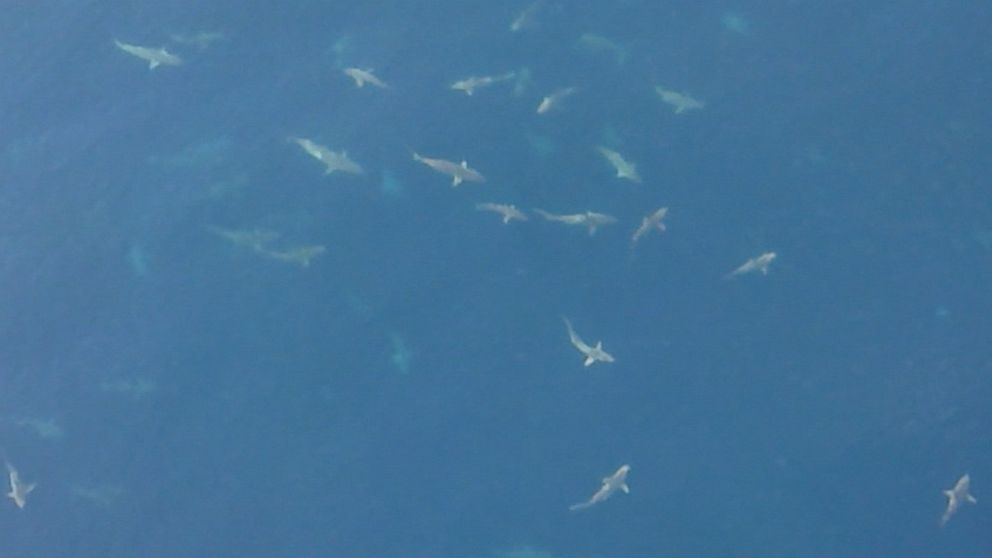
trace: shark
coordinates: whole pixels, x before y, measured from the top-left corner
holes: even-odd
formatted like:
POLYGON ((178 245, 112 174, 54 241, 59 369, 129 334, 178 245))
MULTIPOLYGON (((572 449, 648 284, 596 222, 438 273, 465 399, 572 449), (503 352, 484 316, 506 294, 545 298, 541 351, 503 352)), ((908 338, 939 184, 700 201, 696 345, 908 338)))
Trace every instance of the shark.
POLYGON ((279 238, 280 234, 274 231, 256 228, 254 229, 226 229, 208 224, 207 230, 224 238, 235 245, 249 248, 256 251, 261 251, 279 238))
POLYGON ((510 31, 515 33, 524 30, 532 28, 537 26, 537 16, 544 4, 544 0, 537 0, 519 13, 517 17, 511 22, 510 31))
POLYGON ((307 245, 281 250, 261 249, 260 252, 265 255, 274 259, 296 264, 304 268, 309 268, 312 259, 323 254, 327 249, 322 245, 307 245))
POLYGON ((666 231, 666 226, 663 221, 668 211, 668 207, 661 207, 649 215, 643 218, 639 227, 634 233, 631 239, 632 245, 637 243, 640 238, 652 230, 656 229, 662 232, 666 231))
POLYGON ((487 87, 500 82, 510 80, 516 77, 516 72, 510 72, 496 76, 471 77, 454 82, 450 87, 451 89, 464 92, 471 97, 477 89, 487 87))
POLYGON ((475 206, 477 210, 484 211, 489 211, 497 213, 501 215, 503 224, 507 224, 513 220, 527 221, 528 219, 525 213, 520 210, 513 205, 493 203, 480 203, 475 206))
POLYGON ((587 501, 575 504, 569 507, 569 511, 576 511, 586 509, 594 505, 606 500, 619 491, 629 494, 629 488, 626 482, 626 478, 631 466, 624 464, 618 470, 611 475, 602 479, 602 487, 587 501))
POLYGON ((567 87, 558 90, 549 95, 544 97, 536 110, 537 114, 544 114, 556 108, 559 108, 563 100, 578 91, 576 87, 567 87))
POLYGON ((391 353, 390 358, 391 362, 401 374, 405 375, 409 373, 411 364, 414 354, 408 347, 404 338, 398 333, 394 332, 390 334, 391 353))
POLYGON ((590 236, 594 235, 600 226, 611 224, 617 222, 616 218, 605 214, 589 211, 583 213, 563 215, 551 213, 535 207, 534 211, 549 221, 561 222, 568 225, 581 226, 585 226, 590 236))
POLYGON ((641 183, 641 178, 636 170, 636 165, 624 159, 620 153, 602 146, 598 146, 597 149, 616 170, 616 177, 630 180, 636 183, 641 183))
POLYGON ((15 426, 31 429, 38 436, 43 439, 58 439, 62 437, 64 433, 62 429, 55 419, 21 418, 12 420, 15 426))
POLYGON ((374 75, 372 69, 363 69, 351 67, 352 68, 345 68, 343 72, 354 80, 357 87, 361 88, 367 83, 380 88, 387 89, 388 85, 380 79, 374 75))
POLYGON ((225 33, 217 31, 217 32, 202 31, 190 34, 174 34, 170 36, 172 41, 181 44, 196 47, 202 51, 217 42, 225 41, 228 37, 225 33))
POLYGON ((170 53, 163 48, 152 48, 128 44, 115 39, 114 42, 118 48, 149 63, 149 69, 154 69, 161 65, 180 66, 183 62, 179 56, 170 53))
POLYGON ((102 508, 109 508, 121 497, 125 494, 124 488, 118 485, 110 484, 90 486, 72 486, 69 493, 76 498, 87 501, 102 508))
POLYGON ((705 103, 693 98, 687 94, 678 92, 672 90, 668 90, 660 86, 656 86, 655 89, 657 94, 661 97, 662 101, 672 106, 675 114, 681 114, 693 110, 698 110, 705 107, 705 103))
POLYGON ((763 275, 767 275, 770 264, 778 255, 773 252, 767 252, 748 260, 728 274, 725 278, 729 279, 739 275, 756 272, 759 272, 763 275))
POLYGON ((977 499, 970 494, 970 475, 964 474, 956 483, 954 487, 943 491, 944 496, 948 498, 947 506, 945 511, 940 519, 939 524, 942 528, 946 524, 954 513, 958 510, 962 503, 977 504, 977 499))
POLYGON ((137 401, 153 394, 157 389, 157 384, 152 380, 145 378, 138 378, 134 379, 108 380, 100 383, 100 389, 104 392, 128 396, 137 401))
POLYGON ((463 160, 459 163, 441 159, 430 158, 421 156, 417 153, 413 153, 413 159, 441 173, 452 176, 452 187, 458 187, 463 181, 474 182, 485 182, 485 178, 482 174, 468 166, 467 161, 463 160))
POLYGON ((628 57, 628 48, 615 42, 604 36, 596 33, 583 33, 576 42, 575 46, 580 49, 592 53, 597 53, 609 56, 613 56, 618 65, 623 65, 628 57))
POLYGON ((9 462, 5 462, 8 473, 10 486, 11 488, 7 496, 12 499, 18 508, 23 509, 27 502, 27 497, 36 487, 36 483, 27 484, 22 481, 17 470, 9 462))
POLYGON ((585 356, 584 366, 588 367, 597 362, 611 363, 615 361, 614 357, 605 351, 602 346, 602 341, 597 341, 596 346, 590 346, 583 341, 574 330, 573 326, 568 319, 563 317, 571 343, 577 350, 585 356))
POLYGON ((322 145, 316 143, 311 140, 304 138, 291 137, 290 140, 296 143, 310 155, 323 163, 325 167, 324 175, 339 171, 357 175, 364 174, 364 169, 349 157, 346 151, 335 152, 322 145))

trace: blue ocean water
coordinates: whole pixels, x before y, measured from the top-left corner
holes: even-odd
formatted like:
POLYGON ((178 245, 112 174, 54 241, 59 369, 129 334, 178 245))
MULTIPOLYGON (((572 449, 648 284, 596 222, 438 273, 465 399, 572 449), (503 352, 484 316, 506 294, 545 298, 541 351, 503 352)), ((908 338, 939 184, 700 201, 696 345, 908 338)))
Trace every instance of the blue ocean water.
POLYGON ((277 556, 566 558, 616 556, 976 556, 988 553, 992 410, 992 200, 988 181, 992 5, 911 1, 738 3, 712 2, 391 2, 107 3, 44 1, 7 5, 0 26, 0 449, 25 483, 37 483, 23 509, 3 500, 4 557, 277 556), (291 137, 346 151, 366 173, 328 175, 291 137), (580 512, 568 512, 622 464, 630 464, 629 491, 580 512), (413 153, 470 164, 487 178, 452 189, 450 179, 413 160, 413 153), (566 214, 595 210, 618 218, 593 234, 542 219, 533 208, 566 214), (943 529, 944 491, 969 472, 978 505, 964 504, 943 529), (590 345, 600 340, 617 361, 586 367, 567 336, 563 316, 590 345), (115 46, 115 40, 174 52, 184 63, 154 68, 115 46), (642 183, 620 180, 595 147, 608 146, 636 164, 642 183), (474 207, 483 202, 513 203, 531 218, 506 225, 474 207), (515 77, 467 95, 449 88, 457 79, 512 73, 515 77), (706 106, 678 114, 654 91, 658 86, 699 98, 706 106), (642 216, 668 206, 667 229, 630 242, 642 216), (766 251, 778 254, 768 271, 725 278, 736 266, 766 251), (344 68, 372 68, 389 88, 356 87, 344 68), (534 112, 543 96, 572 85, 577 91, 548 115, 534 112), (318 244, 326 249, 305 266, 272 254, 318 244), (279 237, 263 250, 242 238, 252 232, 279 237), (510 23, 526 11, 529 25, 512 32, 510 23))

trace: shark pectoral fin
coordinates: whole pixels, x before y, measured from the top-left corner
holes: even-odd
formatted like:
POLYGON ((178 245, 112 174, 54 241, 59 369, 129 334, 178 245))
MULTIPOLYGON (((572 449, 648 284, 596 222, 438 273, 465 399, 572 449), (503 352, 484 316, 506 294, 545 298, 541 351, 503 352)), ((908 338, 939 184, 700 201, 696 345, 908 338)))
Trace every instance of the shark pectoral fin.
POLYGON ((629 488, 627 484, 625 483, 621 485, 620 488, 623 492, 629 494, 629 488))
POLYGON ((458 176, 454 176, 452 182, 452 187, 456 187, 459 186, 462 181, 462 178, 458 176))
POLYGON ((149 63, 149 69, 154 69, 160 65, 160 62, 156 60, 151 60, 149 63))
POLYGON ((37 483, 33 483, 28 485, 24 488, 24 494, 26 495, 32 492, 33 492, 37 485, 37 483))
POLYGON ((584 366, 588 367, 592 365, 595 361, 595 359, 591 356, 587 356, 584 362, 584 366))
POLYGON ((970 494, 969 494, 967 495, 966 496, 966 500, 971 503, 973 504, 977 504, 978 503, 976 498, 970 494))

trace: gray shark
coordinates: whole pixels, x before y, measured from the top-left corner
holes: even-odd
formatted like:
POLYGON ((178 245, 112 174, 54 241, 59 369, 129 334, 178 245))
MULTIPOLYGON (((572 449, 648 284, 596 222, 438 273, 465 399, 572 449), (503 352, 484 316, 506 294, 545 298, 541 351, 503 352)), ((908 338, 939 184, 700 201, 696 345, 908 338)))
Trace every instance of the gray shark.
POLYGON ((527 221, 528 219, 524 213, 513 205, 493 203, 480 203, 475 206, 477 210, 484 211, 489 211, 497 213, 501 215, 503 224, 507 224, 512 220, 516 220, 527 221))
POLYGON ((551 213, 541 209, 535 208, 534 211, 546 219, 550 221, 560 222, 568 225, 581 226, 585 226, 590 236, 594 235, 599 227, 605 225, 617 222, 616 218, 605 214, 588 211, 584 213, 563 215, 551 213))
POLYGON ((261 253, 274 259, 296 264, 304 268, 309 267, 312 259, 323 254, 327 249, 322 245, 310 245, 291 248, 284 250, 261 249, 261 253))
POLYGON ((508 72, 502 75, 494 76, 471 77, 454 82, 450 89, 464 91, 467 95, 472 96, 476 89, 480 89, 504 81, 510 80, 516 77, 516 72, 508 72))
POLYGON ((524 30, 538 26, 537 15, 544 3, 544 0, 537 0, 522 11, 518 15, 511 23, 510 30, 515 33, 524 30))
POLYGON ((939 522, 942 528, 959 508, 961 504, 965 502, 973 504, 977 504, 977 499, 970 494, 970 475, 964 474, 957 482, 952 489, 944 490, 943 494, 948 498, 947 507, 939 522))
POLYGON ((278 239, 280 235, 277 232, 263 229, 226 229, 210 225, 208 225, 207 230, 224 238, 236 245, 249 248, 257 251, 261 251, 278 239))
POLYGON ((739 275, 756 272, 759 272, 763 275, 767 275, 770 264, 778 255, 773 252, 767 252, 750 259, 731 272, 725 277, 729 279, 739 275))
POLYGON ((452 176, 452 187, 458 187, 463 181, 474 182, 485 182, 485 178, 477 171, 470 168, 465 160, 458 163, 446 160, 423 157, 416 153, 413 153, 414 160, 420 162, 437 171, 452 176))
POLYGON ((656 93, 661 97, 662 101, 672 106, 675 114, 681 114, 693 110, 698 110, 704 108, 705 104, 698 100, 693 98, 687 94, 665 89, 660 86, 655 86, 656 93))
POLYGON ((149 63, 149 69, 154 69, 160 65, 164 65, 177 66, 183 63, 182 59, 176 55, 170 53, 163 48, 152 48, 128 44, 115 39, 114 42, 118 48, 149 63))
POLYGON ((26 484, 20 479, 18 471, 7 461, 6 466, 8 471, 9 481, 11 489, 7 496, 12 499, 18 508, 23 509, 26 504, 27 497, 36 487, 36 483, 26 484))
POLYGON ((190 46, 194 46, 201 50, 205 49, 217 42, 227 40, 227 35, 222 32, 208 32, 202 31, 191 34, 174 34, 170 36, 173 42, 190 46))
POLYGON ((564 99, 572 95, 577 91, 577 87, 567 87, 558 90, 551 94, 544 97, 536 110, 537 114, 544 114, 553 109, 558 108, 564 99))
POLYGON ((388 88, 387 84, 374 75, 372 69, 353 68, 344 68, 343 72, 354 80, 357 87, 362 88, 367 83, 380 88, 388 88))
POLYGON ((653 229, 663 232, 667 229, 663 221, 668 211, 668 207, 663 207, 643 218, 641 224, 632 236, 631 245, 636 244, 639 239, 653 229))
POLYGON ((586 509, 609 498, 618 491, 629 493, 629 488, 626 483, 626 477, 631 467, 625 464, 618 469, 613 475, 603 478, 601 487, 588 501, 575 504, 569 507, 569 511, 576 511, 586 509))
POLYGON ((291 137, 290 139, 296 143, 310 155, 323 163, 326 167, 324 173, 329 174, 338 171, 356 175, 364 174, 364 169, 349 157, 346 151, 335 152, 324 146, 316 143, 311 140, 304 138, 291 137))
POLYGON ((637 183, 641 183, 641 178, 638 173, 635 164, 625 160, 621 154, 615 151, 602 146, 596 148, 610 163, 616 171, 617 178, 624 178, 637 183))
POLYGON ((588 367, 597 362, 611 363, 615 361, 614 357, 605 351, 602 346, 602 341, 598 341, 594 347, 587 344, 578 336, 569 320, 563 317, 571 343, 577 350, 585 356, 584 366, 588 367))

